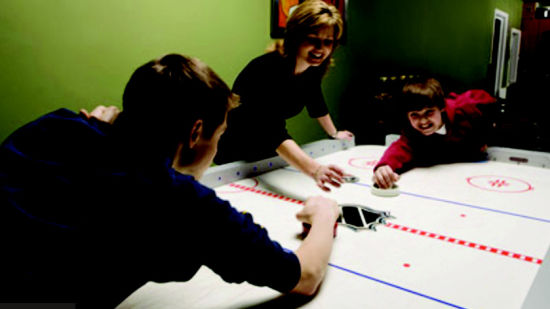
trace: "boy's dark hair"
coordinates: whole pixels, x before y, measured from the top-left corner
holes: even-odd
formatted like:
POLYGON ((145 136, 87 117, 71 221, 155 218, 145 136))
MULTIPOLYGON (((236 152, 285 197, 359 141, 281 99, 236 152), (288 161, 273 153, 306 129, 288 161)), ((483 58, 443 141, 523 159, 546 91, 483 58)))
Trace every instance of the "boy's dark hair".
POLYGON ((133 74, 127 84, 123 96, 123 110, 114 125, 123 131, 124 137, 141 146, 136 152, 142 151, 164 155, 174 156, 178 143, 187 141, 193 124, 199 119, 203 119, 203 134, 206 138, 210 138, 216 129, 225 120, 226 112, 237 104, 237 96, 233 95, 223 80, 210 68, 198 59, 176 54, 170 54, 149 62, 138 68, 133 74))
POLYGON ((398 104, 402 112, 407 113, 411 111, 416 111, 421 110, 427 107, 437 107, 441 109, 445 108, 445 101, 444 92, 439 81, 433 78, 419 78, 407 82, 403 88, 401 93, 398 97, 398 104))

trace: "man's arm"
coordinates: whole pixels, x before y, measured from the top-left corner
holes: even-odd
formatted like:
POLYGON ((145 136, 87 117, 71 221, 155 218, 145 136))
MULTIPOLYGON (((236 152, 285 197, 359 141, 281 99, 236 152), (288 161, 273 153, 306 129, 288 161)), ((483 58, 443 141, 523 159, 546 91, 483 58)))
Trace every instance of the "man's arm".
POLYGON ((299 282, 291 292, 307 295, 311 295, 315 293, 325 275, 333 245, 334 233, 334 226, 339 214, 339 210, 336 201, 318 196, 307 199, 304 208, 297 214, 297 218, 301 221, 305 223, 311 224, 311 228, 303 242, 295 252, 300 262, 301 270, 301 276, 299 282))
MULTIPOLYGON (((211 228, 189 239, 203 245, 202 249, 196 252, 199 263, 210 268, 228 282, 241 282, 245 281, 258 286, 268 286, 283 293, 289 292, 310 295, 315 293, 326 272, 334 238, 334 228, 339 212, 339 208, 334 200, 318 196, 307 199, 303 207, 296 215, 299 221, 311 225, 310 231, 301 244, 293 253, 285 249, 268 235, 268 231, 254 222, 251 213, 240 213, 227 202, 216 197, 214 193, 204 191, 199 195, 203 196, 201 206, 188 210, 191 217, 199 218, 208 213, 209 224, 211 228)), ((196 270, 192 267, 190 274, 192 276, 196 270)))

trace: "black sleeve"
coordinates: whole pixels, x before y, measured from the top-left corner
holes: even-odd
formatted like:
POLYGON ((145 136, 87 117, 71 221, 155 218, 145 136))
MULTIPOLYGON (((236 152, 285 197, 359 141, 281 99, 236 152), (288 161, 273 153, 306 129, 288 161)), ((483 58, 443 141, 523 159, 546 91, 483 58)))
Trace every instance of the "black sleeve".
POLYGON ((221 276, 225 281, 239 283, 246 281, 254 285, 270 287, 281 292, 288 292, 296 286, 301 276, 301 270, 299 260, 294 253, 285 249, 278 243, 271 240, 266 230, 260 226, 254 223, 251 215, 240 213, 227 202, 218 198, 212 190, 205 187, 202 191, 199 204, 194 207, 201 207, 202 218, 194 218, 202 222, 202 229, 196 231, 194 236, 200 239, 200 247, 191 249, 200 253, 203 264, 221 276))

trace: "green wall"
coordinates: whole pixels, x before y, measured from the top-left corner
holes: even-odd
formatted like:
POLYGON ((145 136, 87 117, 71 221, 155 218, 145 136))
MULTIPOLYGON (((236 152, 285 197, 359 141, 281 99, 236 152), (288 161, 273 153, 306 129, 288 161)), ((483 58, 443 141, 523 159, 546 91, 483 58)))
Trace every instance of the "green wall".
MULTIPOLYGON (((67 107, 75 111, 82 107, 90 109, 99 104, 112 104, 120 106, 123 88, 134 69, 149 60, 166 53, 175 52, 196 56, 210 65, 231 86, 236 76, 249 60, 261 54, 269 42, 270 0, 71 0, 3 0, 0 14, 0 141, 21 125, 53 109, 67 107)), ((335 65, 322 83, 328 106, 337 127, 345 129, 348 125, 341 117, 341 103, 351 84, 360 85, 366 77, 386 68, 418 68, 446 76, 467 87, 476 87, 485 85, 489 59, 494 8, 498 8, 510 14, 510 26, 520 28, 522 0, 426 0, 404 1, 370 0, 348 0, 348 27, 346 44, 340 46, 335 55, 335 65)), ((326 137, 321 128, 304 112, 287 122, 290 133, 299 144, 326 137)), ((360 96, 354 104, 363 104, 360 96)))
POLYGON ((138 66, 163 54, 174 52, 195 56, 206 62, 231 86, 235 77, 250 59, 262 53, 269 42, 269 23, 270 1, 248 0, 82 0, 3 0, 0 16, 0 141, 21 125, 51 110, 64 107, 77 111, 81 108, 90 109, 99 104, 112 104, 120 106, 123 89, 131 74, 138 66))

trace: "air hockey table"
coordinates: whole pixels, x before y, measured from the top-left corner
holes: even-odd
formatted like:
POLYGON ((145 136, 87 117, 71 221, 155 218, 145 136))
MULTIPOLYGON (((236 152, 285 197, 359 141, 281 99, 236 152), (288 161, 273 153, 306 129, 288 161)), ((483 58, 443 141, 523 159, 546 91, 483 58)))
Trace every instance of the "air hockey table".
POLYGON ((118 308, 423 308, 550 308, 550 154, 497 147, 489 148, 489 160, 484 162, 447 164, 415 169, 403 174, 399 182, 399 196, 381 197, 372 194, 372 169, 387 147, 380 145, 355 145, 351 142, 324 140, 303 146, 304 150, 323 164, 335 164, 359 178, 358 182, 345 184, 329 193, 321 191, 310 178, 287 165, 278 157, 250 163, 236 162, 210 168, 201 181, 214 189, 221 198, 229 200, 235 208, 252 214, 256 223, 265 227, 272 238, 291 250, 299 248, 302 225, 294 218, 307 196, 321 195, 333 198, 340 204, 358 204, 382 211, 389 211, 393 218, 371 230, 354 230, 345 226, 339 226, 326 276, 317 294, 311 298, 281 294, 267 287, 257 287, 247 283, 237 284, 227 283, 205 266, 189 282, 148 283, 129 296, 118 308))

